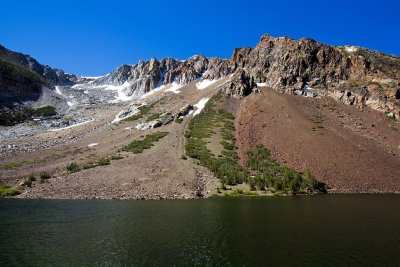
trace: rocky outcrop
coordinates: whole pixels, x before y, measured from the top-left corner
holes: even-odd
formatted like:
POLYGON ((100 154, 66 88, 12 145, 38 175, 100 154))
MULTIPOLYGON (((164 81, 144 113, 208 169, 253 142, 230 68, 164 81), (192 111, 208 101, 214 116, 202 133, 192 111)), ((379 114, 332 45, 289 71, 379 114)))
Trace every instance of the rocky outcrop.
POLYGON ((166 125, 170 123, 174 120, 174 115, 170 113, 164 113, 166 114, 162 114, 159 118, 149 121, 144 122, 136 125, 135 128, 139 130, 146 130, 160 127, 164 125, 166 125))
POLYGON ((278 89, 294 88, 299 89, 308 83, 318 84, 325 87, 333 84, 337 84, 342 80, 346 80, 349 75, 348 61, 338 50, 333 47, 319 43, 311 39, 302 39, 297 41, 287 37, 273 38, 265 34, 255 48, 234 49, 232 60, 251 77, 258 83, 266 83, 272 87, 278 89))
POLYGON ((239 70, 232 76, 228 86, 226 88, 226 94, 230 95, 241 96, 246 96, 250 94, 256 86, 256 84, 254 81, 254 77, 249 74, 245 71, 243 70, 239 70))
POLYGON ((398 93, 400 82, 400 58, 357 47, 335 47, 323 44, 310 39, 293 40, 287 37, 273 38, 268 35, 263 35, 260 41, 255 48, 247 48, 235 49, 231 61, 237 66, 235 71, 240 71, 239 78, 232 82, 227 89, 228 94, 244 96, 250 93, 255 83, 263 83, 277 90, 290 91, 303 88, 306 84, 320 90, 322 94, 329 95, 344 103, 362 107, 367 106, 387 113, 392 112, 398 118, 400 114, 400 103, 398 93))

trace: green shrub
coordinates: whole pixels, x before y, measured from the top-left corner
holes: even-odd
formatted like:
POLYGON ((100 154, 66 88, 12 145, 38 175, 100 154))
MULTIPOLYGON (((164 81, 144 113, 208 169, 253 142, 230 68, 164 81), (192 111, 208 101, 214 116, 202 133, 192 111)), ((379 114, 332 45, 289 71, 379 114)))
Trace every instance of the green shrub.
POLYGON ((22 181, 21 186, 24 186, 31 187, 32 184, 35 180, 36 182, 36 177, 32 174, 30 175, 22 181))
POLYGON ((49 173, 45 172, 41 172, 39 176, 40 179, 46 180, 51 178, 51 175, 49 173))
POLYGON ((97 165, 102 166, 111 164, 110 163, 110 159, 106 158, 101 158, 97 160, 97 165))
POLYGON ((119 155, 113 155, 115 156, 111 156, 110 159, 111 160, 119 160, 124 159, 124 157, 119 155))
POLYGON ((66 168, 68 172, 68 173, 72 173, 79 172, 81 170, 79 165, 75 162, 71 162, 73 163, 68 164, 66 168))
POLYGON ((53 116, 57 114, 57 113, 54 107, 52 106, 44 106, 46 107, 42 107, 35 110, 33 112, 35 116, 42 116, 46 117, 49 116, 53 116))
POLYGON ((141 153, 146 149, 147 149, 151 148, 154 144, 156 142, 160 139, 168 135, 170 133, 166 132, 157 132, 155 133, 146 135, 144 139, 142 140, 136 140, 132 142, 126 146, 121 149, 124 151, 131 152, 135 154, 141 153))
POLYGON ((15 187, 10 185, 8 185, 0 184, 0 197, 9 197, 17 195, 21 193, 21 191, 15 187))
POLYGON ((94 168, 98 166, 97 163, 93 162, 88 162, 82 165, 82 169, 87 169, 94 168))
POLYGON ((160 118, 162 114, 160 113, 154 113, 156 114, 151 114, 151 115, 147 117, 146 122, 148 122, 156 120, 160 118))

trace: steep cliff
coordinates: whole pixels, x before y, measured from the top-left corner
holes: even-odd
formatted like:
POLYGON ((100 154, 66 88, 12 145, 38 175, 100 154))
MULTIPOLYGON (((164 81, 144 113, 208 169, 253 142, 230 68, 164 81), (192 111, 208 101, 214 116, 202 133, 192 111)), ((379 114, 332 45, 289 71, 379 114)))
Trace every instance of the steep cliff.
POLYGON ((400 111, 399 97, 400 93, 400 58, 383 54, 363 48, 350 46, 340 47, 335 47, 323 44, 310 39, 293 40, 287 37, 273 38, 268 35, 263 35, 260 41, 255 48, 245 48, 235 49, 231 61, 236 64, 242 73, 239 80, 234 80, 230 86, 230 93, 242 96, 247 94, 251 91, 236 88, 254 88, 254 83, 263 83, 277 90, 290 91, 302 88, 307 85, 320 90, 322 94, 333 96, 336 99, 350 105, 366 106, 398 116, 400 111))

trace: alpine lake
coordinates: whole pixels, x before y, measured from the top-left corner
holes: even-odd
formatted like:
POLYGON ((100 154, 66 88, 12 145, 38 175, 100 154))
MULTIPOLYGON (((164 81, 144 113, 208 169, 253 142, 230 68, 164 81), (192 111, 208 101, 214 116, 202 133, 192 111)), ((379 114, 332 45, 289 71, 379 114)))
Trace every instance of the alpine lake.
POLYGON ((400 266, 400 195, 391 194, 383 195, 362 194, 358 195, 331 195, 282 197, 248 198, 239 197, 186 200, 139 201, 119 200, 34 200, 0 199, 0 266, 400 266))

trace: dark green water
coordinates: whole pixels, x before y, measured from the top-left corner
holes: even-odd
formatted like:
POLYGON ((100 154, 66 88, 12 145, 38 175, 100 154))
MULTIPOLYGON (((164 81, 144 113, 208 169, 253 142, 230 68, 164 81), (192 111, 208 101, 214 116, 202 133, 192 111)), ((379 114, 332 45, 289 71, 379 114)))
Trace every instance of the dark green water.
POLYGON ((89 200, 81 201, 59 200, 0 200, 0 266, 196 266, 384 266, 400 266, 400 195, 327 195, 311 197, 285 197, 254 199, 221 199, 165 201, 111 201, 89 200))

